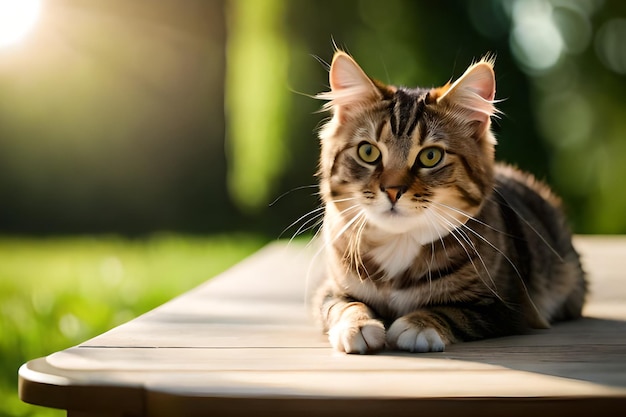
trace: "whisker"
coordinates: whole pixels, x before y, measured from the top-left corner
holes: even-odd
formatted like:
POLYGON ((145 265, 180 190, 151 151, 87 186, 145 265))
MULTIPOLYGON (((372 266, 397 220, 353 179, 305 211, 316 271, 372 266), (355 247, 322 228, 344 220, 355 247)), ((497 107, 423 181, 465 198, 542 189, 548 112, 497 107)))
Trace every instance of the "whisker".
MULTIPOLYGON (((332 237, 332 244, 343 235, 363 213, 362 209, 352 216, 344 225, 336 235, 332 237)), ((350 212, 360 208, 358 205, 353 205, 339 212, 339 215, 342 216, 350 212)))
MULTIPOLYGON (((432 281, 432 266, 435 262, 435 250, 434 239, 431 243, 431 256, 430 261, 427 261, 428 273, 429 293, 427 301, 428 304, 432 299, 433 294, 432 281)), ((435 225, 436 219, 432 219, 432 214, 428 209, 425 213, 428 224, 431 229, 436 232, 441 243, 444 252, 447 257, 447 249, 441 233, 435 225)))
MULTIPOLYGON (((459 227, 467 230, 471 232, 480 239, 501 255, 511 266, 515 272, 518 278, 531 305, 536 312, 541 315, 538 308, 535 304, 531 297, 530 292, 518 268, 513 262, 505 253, 490 242, 479 233, 474 230, 473 229, 447 213, 442 213, 449 215, 451 219, 456 221, 460 223, 459 227)), ((482 256, 477 252, 476 252, 481 259, 482 262, 482 256)))
MULTIPOLYGON (((539 310, 532 299, 523 277, 516 265, 504 252, 482 236, 482 235, 467 225, 448 213, 443 212, 441 213, 448 215, 453 220, 459 223, 459 227, 468 230, 473 234, 486 243, 506 260, 513 269, 523 287, 527 297, 535 311, 539 312, 539 310)), ((483 222, 475 220, 479 223, 495 231, 504 235, 504 236, 516 238, 517 237, 501 231, 483 222)), ((463 213, 462 211, 442 203, 436 203, 442 206, 446 207, 453 211, 463 213)), ((500 194, 498 190, 494 190, 500 194)), ((515 211, 511 206, 511 210, 515 211)), ((537 230, 532 229, 537 233, 537 230)), ((481 255, 477 252, 479 256, 481 255)))
POLYGON ((300 226, 293 235, 288 242, 290 243, 298 236, 303 234, 310 230, 311 230, 319 226, 323 223, 323 213, 320 213, 315 216, 309 219, 300 226), (309 227, 306 225, 310 223, 309 227))
MULTIPOLYGON (((335 236, 332 237, 332 239, 322 239, 322 243, 313 255, 310 261, 306 277, 306 283, 309 282, 311 270, 313 266, 318 258, 324 251, 344 234, 361 216, 365 217, 364 214, 366 212, 362 209, 358 212, 349 220, 346 223, 335 236)), ((355 204, 341 211, 339 214, 343 215, 350 211, 361 208, 360 206, 355 204)), ((316 236, 324 229, 324 225, 316 232, 316 236)), ((304 295, 308 297, 308 293, 304 295)))
MULTIPOLYGON (((286 231, 293 227, 301 221, 305 219, 309 216, 314 215, 310 219, 306 220, 303 224, 304 225, 308 224, 312 220, 316 219, 321 216, 323 216, 323 211, 325 207, 321 206, 301 216, 284 229, 279 235, 278 238, 280 239, 286 231)), ((297 236, 300 229, 298 229, 290 241, 297 236)))
POLYGON ((323 218, 320 218, 316 223, 314 227, 317 227, 317 229, 309 241, 306 245, 307 248, 311 246, 320 239, 320 234, 322 230, 323 220, 323 218))
POLYGON ((268 207, 272 207, 273 206, 280 200, 287 195, 295 191, 297 191, 310 188, 317 188, 319 184, 311 184, 309 185, 304 185, 296 187, 293 188, 283 193, 270 203, 269 203, 268 207))
POLYGON ((440 206, 455 212, 462 215, 475 222, 490 229, 503 235, 509 237, 517 237, 510 234, 505 231, 500 230, 485 222, 473 216, 469 213, 455 207, 447 204, 434 201, 431 201, 432 204, 440 206))
MULTIPOLYGON (((291 238, 290 241, 292 240, 301 233, 303 233, 308 230, 316 226, 312 226, 302 230, 305 226, 313 221, 318 218, 322 217, 324 213, 322 212, 325 210, 325 206, 321 206, 301 216, 284 229, 278 236, 279 239, 284 235, 286 231, 298 224, 299 222, 305 220, 309 216, 313 215, 312 217, 303 222, 303 223, 294 234, 291 238)), ((343 199, 333 200, 334 203, 349 201, 357 199, 355 198, 347 198, 343 199)))
POLYGON ((553 253, 561 262, 565 262, 563 258, 550 243, 546 241, 546 240, 539 231, 537 231, 533 225, 523 216, 513 206, 499 190, 494 188, 494 192, 498 194, 504 201, 511 210, 531 229, 553 253))
POLYGON ((351 250, 350 257, 354 264, 353 267, 357 272, 361 266, 362 268, 368 278, 371 277, 363 261, 361 253, 362 234, 364 230, 367 223, 367 219, 366 216, 361 216, 361 221, 357 224, 357 228, 355 232, 351 237, 349 247, 351 250))
MULTIPOLYGON (((332 237, 332 240, 328 241, 325 240, 324 244, 320 250, 320 252, 326 248, 326 247, 335 242, 349 229, 356 220, 366 212, 362 209, 357 213, 349 220, 346 223, 335 236, 332 237)), ((361 207, 358 205, 353 205, 343 210, 338 214, 342 215, 350 211, 355 209, 359 209, 361 207)))
MULTIPOLYGON (((512 262, 503 252, 488 240, 465 223, 460 221, 450 214, 442 210, 438 209, 438 214, 449 216, 449 220, 450 219, 458 223, 456 227, 448 220, 447 220, 451 225, 457 229, 461 228, 465 229, 469 231, 499 253, 508 261, 515 270, 518 275, 521 279, 521 275, 514 264, 512 262)), ((475 247, 472 242, 472 247, 473 245, 475 249, 475 247)), ((436 207, 431 207, 434 209, 436 207)))
POLYGON ((443 214, 450 216, 452 220, 459 222, 461 226, 465 225, 457 219, 447 213, 441 211, 437 212, 438 208, 432 207, 432 213, 442 220, 445 224, 441 226, 448 226, 450 235, 458 242, 466 254, 476 273, 486 286, 500 301, 504 302, 497 292, 497 286, 493 278, 480 253, 477 249, 474 243, 465 232, 461 228, 457 227, 449 220, 443 214), (482 264, 482 268, 487 275, 492 286, 491 286, 484 281, 480 272, 468 250, 467 246, 461 241, 461 239, 470 246, 482 264), (459 238, 456 233, 460 234, 459 238))

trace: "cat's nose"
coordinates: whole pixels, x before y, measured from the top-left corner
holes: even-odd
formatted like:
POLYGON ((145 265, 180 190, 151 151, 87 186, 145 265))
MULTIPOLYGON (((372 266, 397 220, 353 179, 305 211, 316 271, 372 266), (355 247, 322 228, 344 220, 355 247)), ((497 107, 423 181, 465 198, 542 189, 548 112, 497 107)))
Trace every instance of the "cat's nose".
POLYGON ((407 188, 406 186, 395 186, 387 187, 381 186, 381 190, 385 192, 387 195, 389 199, 392 204, 396 204, 396 203, 402 195, 406 192, 407 188))

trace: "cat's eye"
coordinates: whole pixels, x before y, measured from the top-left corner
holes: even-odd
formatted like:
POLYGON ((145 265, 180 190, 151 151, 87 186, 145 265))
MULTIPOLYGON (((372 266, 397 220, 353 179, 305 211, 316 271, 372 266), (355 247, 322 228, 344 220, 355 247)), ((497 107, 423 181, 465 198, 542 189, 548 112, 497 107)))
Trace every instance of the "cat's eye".
POLYGON ((443 159, 444 153, 443 149, 436 147, 426 147, 419 152, 418 157, 418 161, 420 166, 427 168, 433 168, 443 159))
POLYGON ((374 164, 378 162, 381 156, 380 150, 375 146, 370 143, 366 142, 362 142, 362 143, 358 145, 357 152, 360 159, 369 164, 374 164))

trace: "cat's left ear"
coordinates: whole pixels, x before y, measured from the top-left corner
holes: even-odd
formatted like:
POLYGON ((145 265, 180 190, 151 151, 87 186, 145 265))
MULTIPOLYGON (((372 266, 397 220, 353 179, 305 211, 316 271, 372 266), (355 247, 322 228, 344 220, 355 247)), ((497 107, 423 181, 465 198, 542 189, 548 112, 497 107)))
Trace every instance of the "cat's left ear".
POLYGON ((331 91, 329 92, 318 94, 317 97, 329 101, 325 106, 326 109, 332 109, 338 117, 342 117, 347 113, 356 108, 372 101, 382 99, 382 93, 372 79, 371 80, 351 56, 341 51, 337 51, 333 58, 329 73, 329 79, 331 91))
POLYGON ((453 83, 432 91, 433 96, 437 103, 448 101, 464 110, 461 114, 468 122, 478 122, 479 129, 481 133, 490 126, 490 120, 492 116, 496 115, 498 111, 495 106, 495 76, 493 68, 493 60, 485 59, 470 66, 460 78, 453 83))

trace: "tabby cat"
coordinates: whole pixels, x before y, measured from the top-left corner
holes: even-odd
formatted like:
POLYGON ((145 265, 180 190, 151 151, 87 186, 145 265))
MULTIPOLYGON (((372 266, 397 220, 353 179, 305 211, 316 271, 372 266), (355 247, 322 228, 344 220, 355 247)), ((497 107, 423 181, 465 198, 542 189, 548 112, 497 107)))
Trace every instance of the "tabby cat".
POLYGON ((334 56, 329 75, 331 91, 319 94, 333 115, 320 131, 321 151, 319 170, 320 191, 325 207, 322 231, 326 254, 327 271, 316 296, 315 309, 334 349, 349 353, 368 353, 387 348, 415 352, 442 351, 450 343, 521 333, 530 328, 546 328, 555 321, 580 317, 586 291, 585 277, 558 199, 547 186, 513 167, 494 162, 495 139, 490 127, 492 117, 497 115, 493 59, 486 58, 470 66, 456 82, 432 89, 396 87, 371 79, 349 55, 339 50, 334 56))

